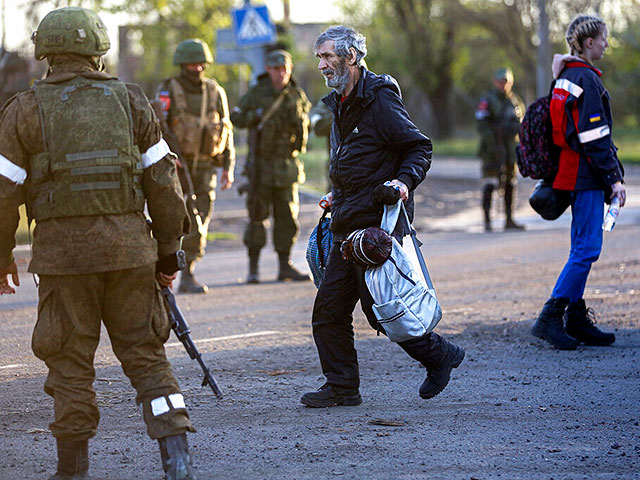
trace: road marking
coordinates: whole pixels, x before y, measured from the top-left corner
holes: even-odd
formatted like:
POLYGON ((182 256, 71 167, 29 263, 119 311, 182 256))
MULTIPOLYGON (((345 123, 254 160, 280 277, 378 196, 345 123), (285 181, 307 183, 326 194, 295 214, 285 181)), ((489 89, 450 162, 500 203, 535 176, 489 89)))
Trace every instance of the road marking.
POLYGON ((0 370, 5 369, 18 368, 23 367, 27 367, 27 365, 25 364, 12 364, 10 365, 0 366, 0 370))
MULTIPOLYGON (((202 339, 194 340, 194 344, 203 343, 208 343, 212 342, 228 340, 246 338, 279 334, 281 332, 275 331, 261 331, 259 332, 250 333, 244 334, 240 334, 202 339)), ((182 346, 182 342, 165 343, 165 347, 169 347, 182 346)))

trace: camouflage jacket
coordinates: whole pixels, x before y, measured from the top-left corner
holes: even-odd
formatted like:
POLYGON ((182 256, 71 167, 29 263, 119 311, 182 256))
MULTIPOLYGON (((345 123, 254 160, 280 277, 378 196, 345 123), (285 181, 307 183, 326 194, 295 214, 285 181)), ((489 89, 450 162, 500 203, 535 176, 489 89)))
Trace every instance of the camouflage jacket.
POLYGON ((485 93, 480 99, 476 109, 475 116, 481 138, 479 155, 486 160, 495 156, 497 152, 505 151, 510 152, 514 150, 516 139, 525 110, 525 106, 520 98, 512 92, 507 94, 495 88, 485 93))
POLYGON ((276 99, 283 93, 284 98, 281 104, 264 124, 260 132, 255 157, 258 163, 259 181, 262 185, 285 186, 304 181, 304 172, 302 162, 297 156, 305 151, 307 141, 309 124, 308 113, 311 106, 303 90, 292 79, 282 92, 275 91, 267 74, 263 74, 258 77, 258 83, 248 91, 231 114, 232 123, 237 127, 255 130, 276 99))
MULTIPOLYGON (((50 275, 81 274, 126 269, 148 264, 179 249, 181 235, 188 230, 189 222, 176 172, 174 157, 162 139, 159 125, 146 97, 138 85, 127 84, 132 120, 134 142, 142 153, 142 188, 153 224, 149 225, 143 212, 120 214, 54 218, 36 223, 33 239, 33 254, 29 272, 50 275)), ((12 97, 4 106, 0 114, 0 212, 0 267, 5 267, 13 261, 12 251, 15 246, 15 235, 19 220, 19 207, 28 197, 27 187, 30 173, 29 159, 45 150, 38 105, 33 89, 12 97)), ((99 71, 83 57, 58 55, 44 82, 62 82, 80 76, 92 79, 110 79, 115 78, 99 71)), ((71 123, 68 128, 71 135, 79 134, 71 123)))
MULTIPOLYGON (((191 144, 197 144, 197 125, 199 121, 202 98, 202 87, 181 76, 177 76, 163 81, 158 87, 154 101, 159 103, 162 111, 163 128, 170 129, 178 142, 182 153, 189 157, 194 157, 190 150, 191 144), (179 121, 185 125, 178 125, 179 121)), ((204 128, 200 142, 200 161, 207 161, 226 170, 233 170, 235 163, 235 153, 232 126, 229 116, 228 101, 225 91, 215 80, 206 78, 204 82, 207 87, 208 99, 204 128)), ((167 137, 172 150, 178 151, 172 144, 167 137)))

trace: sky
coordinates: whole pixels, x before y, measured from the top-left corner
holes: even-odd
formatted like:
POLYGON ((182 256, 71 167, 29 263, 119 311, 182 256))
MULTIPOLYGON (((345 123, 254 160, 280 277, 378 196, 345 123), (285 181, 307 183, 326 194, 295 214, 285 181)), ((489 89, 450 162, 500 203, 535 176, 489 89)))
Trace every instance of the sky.
MULTIPOLYGON (((291 21, 295 23, 322 22, 329 22, 339 17, 340 10, 337 5, 337 0, 290 0, 290 11, 291 21)), ((26 39, 30 37, 31 32, 26 25, 24 15, 24 6, 27 0, 0 0, 5 2, 5 15, 4 24, 6 28, 5 43, 7 49, 12 50, 24 45, 26 39)), ((126 15, 113 16, 101 14, 101 17, 107 26, 112 44, 115 48, 117 41, 117 28, 120 23, 126 23, 127 19, 126 15)), ((255 0, 254 4, 266 4, 269 8, 273 21, 280 21, 283 17, 283 8, 281 0, 265 0, 261 1, 255 0)), ((238 7, 242 6, 243 0, 236 0, 238 7)))

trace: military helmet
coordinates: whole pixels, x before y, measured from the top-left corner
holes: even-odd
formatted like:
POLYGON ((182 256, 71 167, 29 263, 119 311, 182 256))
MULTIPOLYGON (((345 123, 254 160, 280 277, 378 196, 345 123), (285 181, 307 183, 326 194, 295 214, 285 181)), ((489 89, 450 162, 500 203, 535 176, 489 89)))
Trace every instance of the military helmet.
POLYGON ((78 7, 66 7, 49 12, 42 20, 32 37, 35 47, 34 55, 37 60, 41 60, 50 54, 73 53, 85 56, 102 56, 109 50, 110 44, 106 27, 97 14, 90 10, 78 7))
POLYGON ((194 38, 185 40, 178 44, 173 57, 173 64, 176 65, 203 63, 213 63, 213 58, 210 50, 206 43, 199 39, 194 38))

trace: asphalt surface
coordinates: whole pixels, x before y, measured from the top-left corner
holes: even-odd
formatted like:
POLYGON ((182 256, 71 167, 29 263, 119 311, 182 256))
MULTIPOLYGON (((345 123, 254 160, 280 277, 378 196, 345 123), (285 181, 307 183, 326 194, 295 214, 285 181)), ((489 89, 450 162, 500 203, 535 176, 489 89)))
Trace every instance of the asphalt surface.
MULTIPOLYGON (((527 232, 503 232, 500 202, 495 201, 495 232, 485 234, 481 229, 479 162, 436 160, 428 178, 419 189, 416 224, 444 313, 437 332, 465 348, 468 355, 443 393, 427 402, 416 394, 425 372, 398 348, 371 330, 358 307, 354 319, 364 404, 354 408, 308 409, 299 404, 299 396, 322 385, 323 380, 309 324, 315 291, 312 283, 278 283, 275 253, 265 248, 261 265, 262 284, 244 285, 247 259, 239 237, 245 221, 241 198, 233 191, 220 193, 212 231, 227 234, 210 245, 196 276, 211 287, 208 295, 177 295, 177 300, 192 330, 192 335, 225 395, 221 401, 200 385, 201 373, 172 335, 166 347, 198 433, 188 435, 199 479, 398 479, 640 479, 640 274, 640 170, 627 168, 629 205, 623 208, 616 230, 605 235, 604 253, 593 268, 584 298, 598 312, 598 326, 617 335, 613 347, 580 347, 574 352, 555 351, 528 333, 565 260, 569 249, 569 213, 554 223, 538 220, 525 201, 534 182, 520 182, 517 218, 527 226, 527 232)), ((30 336, 38 310, 35 283, 25 271, 29 255, 28 247, 18 251, 22 284, 17 294, 0 298, 0 479, 42 479, 55 471, 55 443, 47 429, 52 417, 52 401, 42 390, 47 367, 30 352, 30 336)), ((111 350, 105 331, 96 355, 96 392, 102 416, 98 434, 89 444, 92 479, 162 479, 157 445, 146 437, 134 393, 111 350)), ((294 252, 294 263, 303 270, 306 239, 318 217, 317 194, 304 193, 301 217, 302 233, 294 252)))

